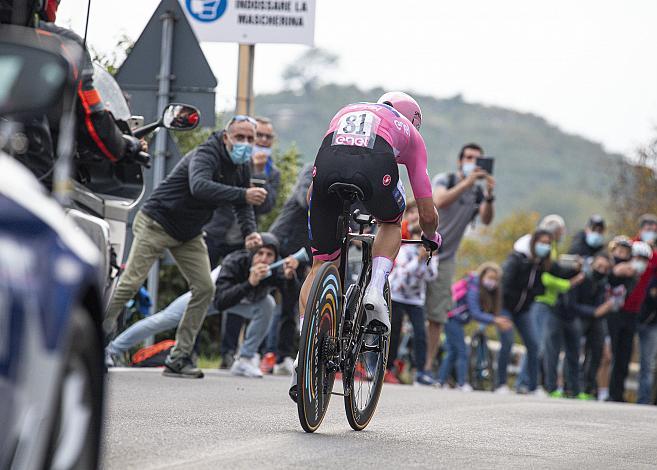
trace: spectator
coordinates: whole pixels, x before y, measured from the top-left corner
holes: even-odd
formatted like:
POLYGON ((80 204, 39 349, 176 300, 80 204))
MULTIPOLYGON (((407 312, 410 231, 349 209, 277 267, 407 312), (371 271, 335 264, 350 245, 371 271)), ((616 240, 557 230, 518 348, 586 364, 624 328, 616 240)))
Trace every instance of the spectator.
POLYGON ((402 229, 402 239, 410 239, 410 233, 409 228, 419 225, 419 213, 416 202, 413 198, 407 202, 403 218, 401 223, 402 229))
MULTIPOLYGON (((286 256, 294 254, 301 248, 305 248, 310 259, 312 259, 308 234, 308 208, 307 193, 312 181, 313 164, 306 164, 299 172, 296 183, 291 192, 280 213, 271 226, 270 231, 280 240, 281 255, 286 256)), ((275 315, 268 338, 267 353, 263 358, 261 369, 266 372, 273 371, 274 375, 291 375, 293 371, 293 364, 296 353, 298 338, 298 291, 289 295, 283 295, 279 314, 275 315)), ((309 263, 301 263, 297 271, 298 278, 302 280, 309 263)))
MULTIPOLYGON (((432 377, 425 372, 426 352, 426 331, 424 307, 426 292, 426 283, 435 279, 438 274, 438 260, 435 256, 427 263, 429 252, 421 245, 403 244, 395 261, 395 265, 389 277, 392 302, 393 322, 391 330, 397 333, 391 339, 388 363, 392 364, 396 358, 399 341, 399 333, 404 314, 408 315, 413 327, 414 366, 416 370, 415 382, 422 385, 435 385, 436 383, 432 377)), ((421 238, 422 230, 419 225, 411 225, 409 229, 412 239, 417 240, 421 238)))
MULTIPOLYGON (((657 216, 653 214, 644 214, 639 221, 639 233, 634 240, 640 240, 650 245, 653 250, 650 264, 643 275, 652 279, 648 283, 648 290, 646 298, 641 308, 638 327, 640 354, 639 390, 637 402, 643 404, 650 403, 657 352, 657 273, 657 252, 655 248, 657 240, 657 216)), ((643 276, 640 282, 644 280, 643 276)))
MULTIPOLYGON (((529 392, 537 393, 538 365, 538 339, 535 327, 535 322, 530 315, 530 308, 536 296, 544 292, 544 288, 541 282, 541 275, 545 272, 549 272, 551 264, 550 255, 553 238, 552 232, 542 229, 537 229, 527 243, 516 243, 512 252, 503 265, 503 315, 511 317, 526 347, 527 373, 527 387, 529 392)), ((503 340, 500 352, 498 375, 498 384, 501 393, 509 392, 506 386, 507 376, 506 369, 512 343, 503 340)))
POLYGON ((602 250, 604 243, 605 221, 600 215, 592 215, 584 229, 574 235, 571 246, 568 253, 581 256, 586 259, 594 256, 602 250))
POLYGON ((267 334, 276 303, 271 295, 272 288, 277 287, 284 292, 289 290, 298 291, 299 285, 295 273, 298 263, 293 257, 286 258, 282 274, 278 271, 272 274, 269 265, 278 258, 279 244, 275 236, 269 233, 261 233, 262 245, 254 254, 246 250, 240 250, 232 253, 223 260, 221 270, 217 279, 217 291, 214 302, 214 307, 228 315, 236 315, 250 320, 238 358, 231 367, 231 373, 248 377, 262 377, 258 362, 254 361, 259 347, 267 334))
POLYGON ((532 314, 544 317, 539 321, 545 326, 538 341, 544 341, 544 383, 546 391, 553 397, 561 397, 565 394, 557 388, 557 376, 560 351, 563 342, 567 364, 563 369, 568 371, 567 383, 571 389, 566 392, 571 396, 576 397, 579 393, 579 346, 580 336, 575 319, 575 308, 564 299, 568 299, 567 293, 571 288, 580 284, 585 280, 585 274, 580 272, 569 279, 565 279, 567 271, 558 264, 553 263, 549 272, 542 273, 541 278, 545 293, 537 297, 531 308, 532 314))
POLYGON ((613 289, 613 294, 617 301, 617 307, 607 318, 610 336, 613 359, 609 390, 609 400, 620 402, 624 401, 625 381, 627 375, 632 352, 634 336, 637 329, 638 315, 645 298, 651 281, 655 274, 655 265, 649 263, 653 253, 652 249, 648 244, 638 241, 629 246, 630 241, 625 238, 618 243, 613 252, 617 263, 614 267, 612 279, 610 283, 613 289))
MULTIPOLYGON (((280 172, 274 165, 271 156, 272 147, 275 137, 271 121, 267 118, 257 117, 256 134, 253 153, 250 163, 251 174, 249 186, 260 187, 266 191, 266 198, 252 201, 253 209, 256 217, 269 213, 275 205, 280 183, 280 172)), ((219 263, 220 259, 233 251, 244 248, 245 220, 237 213, 232 205, 222 205, 216 209, 211 220, 204 228, 212 268, 219 263)))
POLYGON ((484 263, 478 268, 476 273, 472 273, 466 277, 467 287, 467 292, 465 296, 448 315, 448 319, 445 329, 447 354, 441 366, 439 373, 439 382, 442 387, 445 383, 451 371, 455 366, 457 386, 459 390, 469 392, 473 389, 465 380, 467 368, 467 357, 464 330, 464 325, 473 319, 484 324, 495 324, 500 335, 507 335, 506 341, 513 341, 508 336, 512 335, 513 324, 509 318, 501 315, 502 307, 502 290, 501 286, 502 270, 496 263, 484 263))
MULTIPOLYGON (((545 342, 545 326, 548 316, 548 311, 553 306, 554 292, 549 292, 547 298, 543 295, 538 295, 531 307, 529 313, 529 317, 533 323, 538 345, 539 376, 543 362, 545 342)), ((559 214, 549 214, 542 218, 538 224, 538 228, 552 233, 552 238, 550 258, 552 262, 556 262, 558 257, 558 246, 566 232, 565 221, 559 214)), ((528 379, 527 356, 524 356, 522 361, 519 374, 516 383, 516 390, 520 393, 526 393, 528 389, 528 379)), ((527 234, 517 241, 515 245, 519 247, 529 246, 532 234, 527 234)), ((552 278, 547 278, 549 283, 552 278)), ((551 288, 555 288, 554 283, 551 288)))
POLYGON ((458 172, 439 174, 433 180, 433 199, 439 213, 443 243, 439 256, 440 260, 438 278, 427 286, 427 296, 425 309, 428 320, 428 352, 425 370, 432 370, 433 361, 438 351, 442 326, 447 320, 447 313, 452 307, 450 290, 455 270, 455 256, 467 226, 479 215, 483 224, 487 225, 492 222, 494 214, 493 210, 495 181, 486 171, 476 166, 476 158, 483 156, 483 148, 476 144, 472 143, 464 145, 458 156, 458 172), (477 181, 485 181, 486 190, 482 190, 477 181))
MULTIPOLYGON (((566 313, 579 317, 575 320, 579 325, 579 336, 576 343, 577 351, 577 358, 579 362, 579 345, 581 336, 585 339, 584 350, 585 358, 579 374, 579 399, 596 399, 598 395, 597 373, 601 362, 605 338, 604 320, 603 316, 611 311, 614 304, 613 299, 606 299, 608 287, 608 276, 611 269, 611 263, 607 255, 599 252, 594 257, 584 279, 581 284, 574 286, 567 296, 566 313)), ((573 376, 569 383, 574 383, 575 377, 573 376)))
POLYGON ((206 142, 187 154, 148 199, 136 216, 133 228, 134 238, 126 265, 107 310, 104 326, 107 335, 114 331, 117 318, 125 303, 132 298, 144 281, 152 264, 165 250, 169 250, 190 287, 192 294, 177 331, 175 345, 166 360, 164 374, 168 376, 203 378, 203 373, 192 364, 191 355, 196 336, 202 324, 214 292, 207 247, 203 239, 202 229, 219 205, 232 204, 246 221, 244 227, 247 247, 260 245, 260 236, 256 233, 253 209, 249 204, 264 200, 266 192, 263 188, 248 188, 249 174, 248 162, 255 136, 255 122, 251 117, 237 116, 229 121, 225 130, 212 134, 206 142))

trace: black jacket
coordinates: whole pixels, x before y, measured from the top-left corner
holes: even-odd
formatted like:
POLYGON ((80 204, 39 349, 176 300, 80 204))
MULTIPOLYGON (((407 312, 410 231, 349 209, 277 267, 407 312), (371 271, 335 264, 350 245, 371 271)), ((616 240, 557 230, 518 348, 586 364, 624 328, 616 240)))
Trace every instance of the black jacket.
POLYGON ((313 164, 308 164, 301 169, 296 183, 291 194, 285 203, 280 213, 269 229, 279 240, 281 255, 285 256, 293 254, 301 248, 305 246, 310 256, 310 243, 308 231, 308 210, 307 195, 308 189, 312 181, 312 174, 313 164))
POLYGON ((657 324, 657 279, 654 279, 651 285, 648 290, 648 293, 645 300, 639 315, 639 322, 643 324, 650 325, 657 324))
POLYGON ((201 234, 203 226, 212 218, 213 213, 217 207, 232 205, 242 221, 242 230, 245 235, 255 231, 255 220, 252 206, 246 203, 246 189, 250 187, 250 170, 248 164, 234 165, 222 141, 223 131, 211 134, 207 141, 184 156, 172 171, 151 195, 142 208, 144 213, 162 225, 166 232, 175 239, 184 242, 201 234))
POLYGON ((579 255, 585 258, 593 257, 594 256, 603 249, 603 245, 597 248, 590 247, 586 242, 586 234, 584 230, 582 230, 574 235, 570 248, 568 252, 570 254, 579 255))
POLYGON ((584 281, 580 284, 571 288, 568 292, 561 294, 554 309, 555 313, 563 319, 567 321, 571 321, 577 316, 585 318, 594 318, 595 310, 606 301, 606 295, 609 285, 606 278, 599 280, 594 280, 591 275, 587 275, 584 281))
MULTIPOLYGON (((248 222, 238 215, 236 209, 231 205, 217 207, 211 219, 203 228, 207 235, 216 239, 224 240, 228 231, 236 223, 239 225, 243 238, 250 234, 248 222)), ((251 177, 267 181, 264 187, 267 191, 267 199, 259 206, 252 206, 256 218, 261 215, 267 214, 274 208, 280 184, 280 171, 273 166, 269 175, 257 173, 251 174, 251 177)))
POLYGON ((280 289, 284 295, 295 292, 299 286, 299 280, 295 277, 289 280, 284 277, 282 267, 275 269, 271 276, 262 280, 255 288, 249 284, 248 279, 252 262, 253 254, 246 250, 239 250, 230 254, 223 260, 221 270, 216 282, 216 291, 214 299, 214 305, 217 310, 222 311, 240 303, 243 299, 253 302, 257 302, 263 299, 275 288, 280 289))
POLYGON ((536 296, 544 293, 544 288, 541 281, 541 275, 543 271, 541 264, 534 262, 523 254, 514 250, 508 257, 503 265, 503 308, 513 314, 520 314, 527 310, 536 296))

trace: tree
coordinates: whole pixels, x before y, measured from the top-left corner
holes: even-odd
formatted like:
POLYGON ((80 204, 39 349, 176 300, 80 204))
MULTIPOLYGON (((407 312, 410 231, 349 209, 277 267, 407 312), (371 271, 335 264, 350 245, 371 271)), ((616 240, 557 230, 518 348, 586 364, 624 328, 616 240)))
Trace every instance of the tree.
POLYGON ((300 156, 295 144, 293 143, 284 153, 275 152, 274 157, 274 163, 281 173, 279 190, 275 206, 270 212, 262 217, 259 221, 259 231, 267 231, 273 222, 278 217, 283 205, 289 196, 293 187, 296 182, 300 166, 299 162, 300 156))
POLYGON ((93 61, 98 63, 111 74, 115 75, 123 62, 134 46, 134 41, 124 33, 119 38, 111 53, 99 53, 93 46, 89 46, 89 50, 93 61))
POLYGON ((645 146, 638 149, 634 161, 623 160, 619 162, 620 171, 612 186, 610 193, 610 206, 614 215, 613 226, 617 233, 633 234, 637 229, 637 221, 642 214, 649 213, 657 214, 657 175, 654 171, 657 167, 657 136, 645 146))
POLYGON ((319 87, 322 83, 322 79, 328 72, 336 67, 338 62, 338 56, 323 49, 317 48, 313 48, 306 51, 285 69, 282 76, 287 88, 299 90, 303 92, 309 92, 319 87))

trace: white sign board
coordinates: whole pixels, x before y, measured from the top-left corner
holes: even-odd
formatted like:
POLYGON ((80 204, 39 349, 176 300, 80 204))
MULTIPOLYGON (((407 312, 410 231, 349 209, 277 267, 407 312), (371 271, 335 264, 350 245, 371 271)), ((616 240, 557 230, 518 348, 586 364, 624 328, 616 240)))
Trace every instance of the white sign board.
POLYGON ((232 42, 246 44, 269 43, 293 43, 313 45, 314 39, 315 8, 316 0, 292 0, 288 1, 266 0, 179 0, 182 8, 199 41, 214 42, 232 42))

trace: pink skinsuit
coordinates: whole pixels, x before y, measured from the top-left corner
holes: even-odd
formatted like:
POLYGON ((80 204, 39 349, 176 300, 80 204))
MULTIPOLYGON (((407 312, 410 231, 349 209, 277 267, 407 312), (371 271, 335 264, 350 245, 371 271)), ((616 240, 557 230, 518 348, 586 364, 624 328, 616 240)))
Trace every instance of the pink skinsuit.
POLYGON ((393 149, 396 162, 406 166, 410 182, 415 199, 431 197, 432 193, 431 183, 427 171, 427 155, 426 148, 423 138, 414 126, 406 118, 391 107, 383 104, 365 103, 355 103, 342 108, 332 119, 328 130, 325 136, 334 133, 333 145, 352 145, 372 148, 377 135, 384 139, 393 149))

